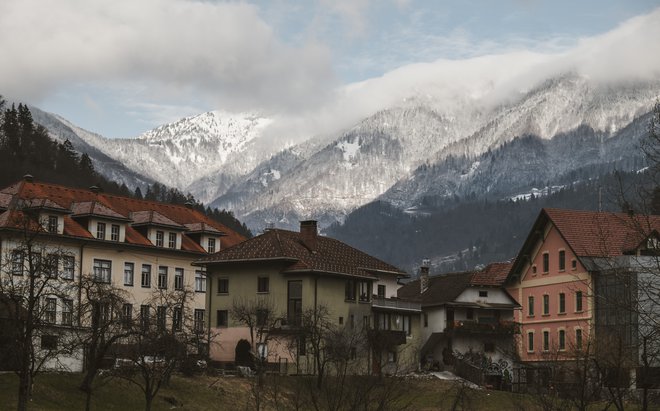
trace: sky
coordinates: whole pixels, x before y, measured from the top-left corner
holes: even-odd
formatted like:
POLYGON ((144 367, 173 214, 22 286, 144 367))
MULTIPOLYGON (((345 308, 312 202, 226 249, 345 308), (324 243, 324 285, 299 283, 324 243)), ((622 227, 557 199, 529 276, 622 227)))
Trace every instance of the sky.
POLYGON ((234 113, 248 112, 289 120, 280 122, 279 133, 302 134, 327 132, 333 127, 344 126, 417 90, 435 88, 438 93, 482 93, 484 88, 494 87, 496 95, 509 93, 509 89, 531 86, 544 75, 577 68, 593 78, 660 78, 660 1, 640 0, 474 0, 273 0, 269 1, 159 0, 23 0, 0 2, 0 93, 8 100, 25 102, 60 115, 83 128, 108 137, 134 137, 161 124, 214 109, 234 113))

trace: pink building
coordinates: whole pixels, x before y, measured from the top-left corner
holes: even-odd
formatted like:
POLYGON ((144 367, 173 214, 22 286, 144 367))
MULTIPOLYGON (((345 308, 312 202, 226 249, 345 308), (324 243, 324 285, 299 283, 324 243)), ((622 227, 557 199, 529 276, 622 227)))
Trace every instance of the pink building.
POLYGON ((635 327, 636 322, 629 318, 622 322, 622 316, 613 317, 611 300, 603 298, 610 291, 613 282, 606 280, 608 273, 615 266, 648 253, 648 248, 657 246, 654 240, 660 226, 660 217, 655 216, 642 218, 626 214, 552 209, 542 209, 514 263, 507 280, 507 291, 523 307, 514 314, 521 327, 517 348, 521 361, 529 363, 567 359, 578 350, 584 350, 592 334, 596 335, 603 330, 613 330, 622 335, 629 345, 633 347, 638 331, 635 327))

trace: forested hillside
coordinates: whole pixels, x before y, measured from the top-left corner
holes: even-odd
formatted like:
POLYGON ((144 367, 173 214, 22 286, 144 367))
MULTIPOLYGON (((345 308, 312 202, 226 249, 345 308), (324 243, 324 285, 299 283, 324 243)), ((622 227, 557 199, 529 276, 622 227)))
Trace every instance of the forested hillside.
POLYGON ((192 203, 194 207, 219 222, 247 237, 251 236, 250 231, 228 211, 208 208, 198 201, 190 194, 185 195, 178 190, 156 183, 150 186, 144 196, 139 188, 133 192, 122 182, 111 181, 97 173, 89 156, 76 152, 69 140, 57 142, 50 138, 46 129, 34 122, 29 108, 23 104, 8 106, 0 96, 0 187, 5 187, 19 180, 26 174, 31 174, 38 181, 85 188, 95 185, 109 193, 177 204, 192 203))
POLYGON ((546 196, 532 196, 528 199, 491 201, 493 200, 447 199, 441 206, 434 205, 415 214, 409 214, 385 202, 375 202, 362 207, 349 215, 343 225, 335 224, 327 230, 327 235, 341 240, 413 273, 417 270, 423 258, 431 257, 434 272, 447 272, 471 269, 478 265, 496 261, 504 261, 515 257, 526 237, 533 222, 543 207, 550 207, 574 209, 619 211, 619 187, 629 187, 641 177, 635 173, 611 173, 600 178, 570 185, 546 196))

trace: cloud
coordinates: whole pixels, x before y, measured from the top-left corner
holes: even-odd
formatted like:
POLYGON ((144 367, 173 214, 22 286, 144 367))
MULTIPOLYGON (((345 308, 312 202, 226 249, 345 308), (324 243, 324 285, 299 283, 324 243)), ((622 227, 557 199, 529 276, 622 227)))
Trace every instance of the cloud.
MULTIPOLYGON (((404 99, 413 98, 421 100, 447 115, 455 114, 468 107, 481 106, 487 109, 517 98, 523 93, 552 78, 569 74, 581 75, 590 79, 598 86, 625 82, 648 81, 660 82, 660 55, 657 51, 657 40, 660 36, 660 8, 650 14, 630 19, 611 31, 601 35, 581 39, 571 48, 558 51, 557 40, 551 38, 547 45, 536 46, 540 51, 521 49, 460 59, 442 59, 431 62, 410 64, 389 71, 382 76, 351 84, 338 89, 334 99, 322 109, 301 117, 280 119, 273 124, 272 133, 303 138, 310 135, 336 132, 352 126, 362 119, 380 110, 404 103, 404 99)), ((452 41, 461 42, 465 48, 472 46, 468 37, 465 33, 453 32, 442 44, 452 48, 452 41)), ((476 45, 484 50, 497 49, 497 45, 476 45)))
POLYGON ((87 82, 108 83, 124 81, 144 81, 156 88, 144 92, 154 94, 183 92, 202 96, 222 107, 237 110, 250 108, 277 111, 309 107, 324 101, 337 84, 331 67, 329 50, 321 44, 311 41, 294 48, 279 41, 270 26, 261 20, 257 7, 242 3, 219 3, 177 0, 122 0, 93 2, 68 0, 55 2, 44 2, 37 0, 14 1, 0 4, 0 47, 3 63, 0 67, 0 89, 4 94, 21 100, 34 101, 61 88, 87 82))

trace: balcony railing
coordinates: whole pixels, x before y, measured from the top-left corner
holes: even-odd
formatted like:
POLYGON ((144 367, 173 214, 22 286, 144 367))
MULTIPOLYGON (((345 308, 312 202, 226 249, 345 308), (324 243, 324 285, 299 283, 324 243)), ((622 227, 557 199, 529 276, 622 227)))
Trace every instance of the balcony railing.
POLYGON ((399 299, 378 297, 374 296, 372 299, 372 307, 377 308, 383 308, 403 310, 414 311, 421 312, 421 303, 401 300, 399 299))
POLYGON ((460 320, 447 324, 447 331, 453 331, 459 333, 470 333, 493 334, 512 334, 517 330, 516 322, 500 320, 499 322, 489 321, 460 320))

